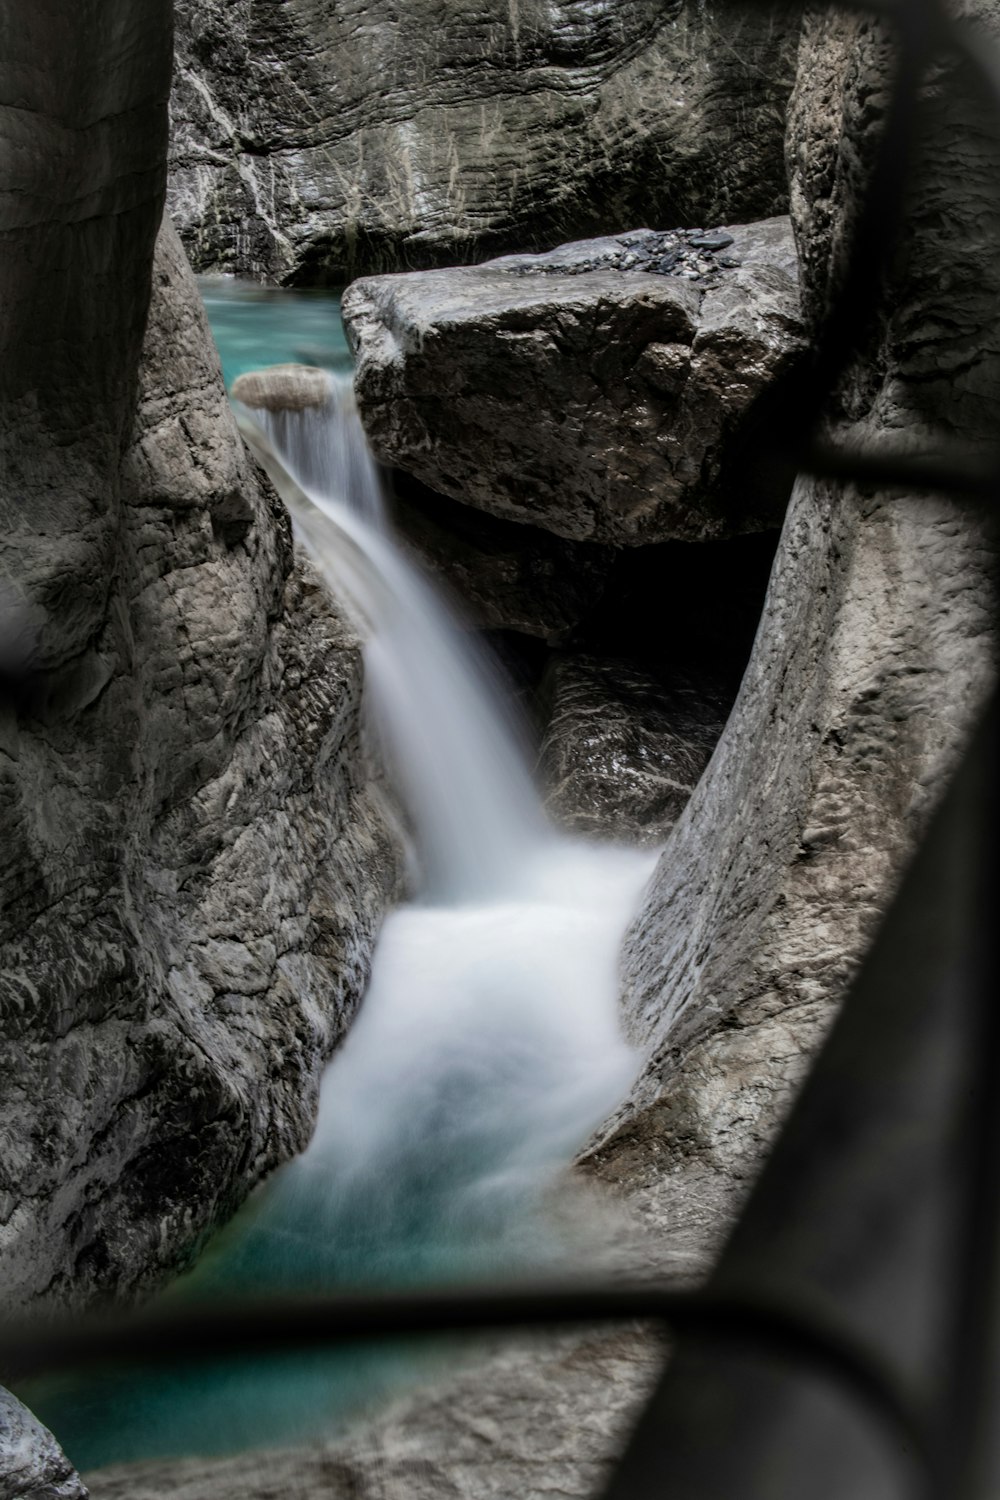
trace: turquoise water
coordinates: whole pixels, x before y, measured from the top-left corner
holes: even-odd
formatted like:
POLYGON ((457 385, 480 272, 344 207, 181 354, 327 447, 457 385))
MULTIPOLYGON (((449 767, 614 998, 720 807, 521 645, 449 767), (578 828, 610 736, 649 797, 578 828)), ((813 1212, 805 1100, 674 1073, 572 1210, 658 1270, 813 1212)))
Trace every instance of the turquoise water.
POLYGON ((351 372, 353 361, 341 320, 339 295, 325 290, 280 289, 227 277, 200 277, 198 283, 222 361, 223 374, 227 389, 240 374, 269 365, 291 362, 309 364, 347 373, 351 372))

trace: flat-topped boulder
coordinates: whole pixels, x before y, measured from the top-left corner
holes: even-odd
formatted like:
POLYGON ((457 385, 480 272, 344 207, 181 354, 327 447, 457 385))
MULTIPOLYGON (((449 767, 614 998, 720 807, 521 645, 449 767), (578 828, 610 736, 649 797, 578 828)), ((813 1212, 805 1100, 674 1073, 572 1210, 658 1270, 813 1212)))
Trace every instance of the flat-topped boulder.
POLYGON ((768 384, 791 365, 802 349, 796 253, 788 218, 713 230, 641 231, 559 247, 546 255, 505 257, 479 266, 366 278, 351 285, 342 301, 345 320, 358 360, 355 383, 359 409, 376 457, 403 469, 442 494, 508 519, 530 523, 572 540, 634 545, 673 538, 697 540, 763 529, 780 521, 786 496, 778 491, 746 500, 737 470, 740 440, 755 403, 768 384))

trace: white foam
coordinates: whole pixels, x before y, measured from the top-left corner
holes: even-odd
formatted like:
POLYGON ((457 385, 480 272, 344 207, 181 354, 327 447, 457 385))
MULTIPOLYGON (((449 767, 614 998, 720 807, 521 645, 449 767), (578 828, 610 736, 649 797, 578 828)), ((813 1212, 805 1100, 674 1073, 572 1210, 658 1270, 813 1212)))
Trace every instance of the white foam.
MULTIPOLYGON (((366 637, 366 691, 372 697, 397 785, 411 817, 425 882, 420 900, 391 914, 383 929, 363 1007, 325 1079, 316 1134, 306 1153, 283 1173, 269 1210, 336 1236, 345 1221, 368 1217, 389 1241, 413 1232, 481 1233, 484 1224, 504 1222, 544 1186, 623 1096, 636 1070, 636 1058, 619 1034, 617 956, 622 935, 655 859, 651 853, 589 845, 560 836, 545 822, 515 730, 505 715, 492 668, 394 543, 384 522, 373 527, 367 499, 358 515, 344 494, 308 489, 304 426, 282 457, 299 482, 293 485, 251 431, 247 435, 284 495, 313 556, 337 597, 348 600, 366 637)), ((365 443, 351 405, 352 421, 337 420, 338 442, 365 443)), ((339 473, 358 472, 361 463, 353 458, 339 473)))

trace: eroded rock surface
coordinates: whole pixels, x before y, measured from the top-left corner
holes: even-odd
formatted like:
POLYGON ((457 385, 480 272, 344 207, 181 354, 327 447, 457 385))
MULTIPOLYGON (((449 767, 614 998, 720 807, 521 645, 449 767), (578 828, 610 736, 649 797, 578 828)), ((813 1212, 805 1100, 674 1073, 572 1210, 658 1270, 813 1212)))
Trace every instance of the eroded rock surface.
POLYGON ((782 152, 784 110, 793 79, 797 20, 779 12, 735 11, 712 0, 478 0, 407 0, 399 6, 384 0, 292 0, 275 8, 225 0, 178 0, 170 207, 194 264, 300 281, 342 282, 358 272, 474 260, 507 249, 549 245, 572 235, 608 232, 646 215, 671 224, 758 218, 787 208, 782 152))
POLYGON ((71 28, 57 0, 43 0, 2 30, 0 109, 0 187, 0 560, 7 662, 0 716, 0 944, 0 1267, 5 1305, 23 1312, 36 1299, 80 1303, 101 1295, 127 1296, 171 1270, 264 1172, 308 1138, 321 1065, 346 1026, 358 996, 396 863, 359 746, 360 649, 307 569, 293 562, 286 516, 242 450, 196 288, 175 233, 162 222, 172 13, 168 0, 108 0, 71 28))
POLYGON ((546 255, 506 257, 483 266, 363 279, 344 293, 343 315, 358 356, 355 384, 359 409, 375 453, 445 495, 500 516, 539 526, 570 540, 634 545, 671 538, 717 537, 776 525, 786 496, 778 492, 749 495, 738 465, 741 428, 768 382, 790 367, 802 347, 795 252, 787 218, 720 231, 718 250, 679 252, 670 237, 650 231, 565 246, 546 255))
POLYGON ((555 644, 566 636, 599 604, 614 562, 614 549, 597 544, 568 542, 545 531, 505 521, 451 501, 398 474, 390 508, 399 539, 460 604, 462 618, 476 629, 513 631, 555 644))
MULTIPOLYGON (((802 479, 790 509, 750 670, 715 761, 671 840, 652 898, 627 947, 628 1014, 655 1057, 630 1107, 624 1133, 651 1131, 660 1150, 703 1151, 728 1172, 751 1169, 827 1023, 987 695, 995 669, 995 534, 982 513, 940 497, 862 492, 853 487, 802 479)), ((998 223, 973 100, 954 76, 925 94, 918 184, 892 268, 888 307, 873 344, 837 392, 838 435, 860 441, 921 445, 934 433, 963 439, 973 450, 995 441, 1000 382, 996 337, 1000 258, 976 239, 998 223)), ((813 316, 825 306, 881 121, 870 101, 885 97, 891 54, 876 23, 833 16, 811 22, 804 33, 789 141, 796 220, 813 316)))
POLYGON ((88 1491, 52 1435, 28 1410, 7 1391, 0 1387, 0 1500, 88 1500, 88 1491))
POLYGON ((310 408, 322 408, 328 404, 330 397, 329 378, 322 369, 302 364, 282 364, 244 373, 237 377, 232 386, 232 398, 252 408, 263 409, 271 412, 286 411, 298 412, 310 408))
POLYGON ((665 683, 630 662, 562 653, 550 665, 543 690, 551 705, 539 762, 548 810, 559 825, 576 833, 643 845, 662 844, 688 801, 724 727, 729 703, 717 686, 698 678, 665 683))
POLYGON ((16 1301, 42 1293, 81 1302, 98 1290, 120 1294, 163 1273, 268 1169, 308 1139, 320 1067, 345 1028, 361 989, 380 916, 394 884, 394 857, 359 744, 360 649, 305 563, 292 561, 286 518, 244 454, 229 412, 196 289, 172 229, 159 240, 135 427, 122 469, 117 565, 104 621, 89 651, 104 673, 91 695, 39 688, 21 713, 5 712, 3 774, 7 868, 4 896, 2 1228, 0 1254, 5 1296, 16 1301))

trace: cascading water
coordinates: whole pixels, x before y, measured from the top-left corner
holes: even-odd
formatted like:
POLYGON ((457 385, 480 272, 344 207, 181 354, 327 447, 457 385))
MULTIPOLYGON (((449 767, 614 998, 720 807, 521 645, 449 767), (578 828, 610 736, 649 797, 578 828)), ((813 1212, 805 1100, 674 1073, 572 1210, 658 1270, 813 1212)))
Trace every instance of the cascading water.
MULTIPOLYGON (((519 1271, 557 1260, 561 1249, 543 1210, 554 1176, 626 1091, 636 1065, 617 1025, 617 950, 654 858, 648 852, 592 846, 557 835, 545 822, 515 729, 506 717, 492 666, 394 544, 350 391, 331 378, 330 403, 317 411, 243 414, 243 433, 287 503, 300 533, 336 597, 348 603, 365 638, 366 695, 414 836, 417 898, 385 921, 361 1013, 324 1077, 316 1134, 306 1152, 263 1186, 170 1296, 430 1281, 519 1271)), ((157 1377, 141 1423, 131 1387, 126 1421, 108 1422, 108 1403, 68 1415, 65 1402, 39 1405, 80 1467, 153 1453, 210 1452, 304 1437, 352 1409, 360 1390, 370 1397, 391 1381, 395 1358, 340 1363, 336 1400, 331 1399, 331 1356, 178 1382, 157 1377)))
POLYGON ((366 1243, 367 1262, 406 1275, 399 1253, 423 1274, 501 1260, 525 1229, 525 1210, 624 1092, 636 1065, 618 1030, 616 967, 619 940, 652 863, 648 853, 588 845, 556 835, 544 819, 517 735, 505 712, 492 665, 394 543, 377 497, 378 481, 347 383, 331 377, 327 423, 342 449, 342 475, 366 472, 358 487, 363 510, 343 490, 314 488, 317 414, 259 412, 241 422, 246 439, 272 477, 335 596, 348 601, 365 636, 366 686, 394 775, 413 825, 422 880, 419 900, 388 918, 361 1014, 325 1080, 318 1128, 309 1151, 282 1176, 303 1206, 355 1204, 350 1218, 366 1243))
POLYGON ((329 407, 302 411, 256 412, 253 424, 244 418, 244 434, 285 499, 316 562, 336 596, 352 607, 365 638, 366 686, 392 773, 414 826, 424 897, 457 903, 513 886, 523 865, 546 840, 546 828, 514 729, 502 711, 488 662, 449 617, 447 608, 392 542, 381 501, 379 476, 368 451, 347 383, 331 377, 329 407))

